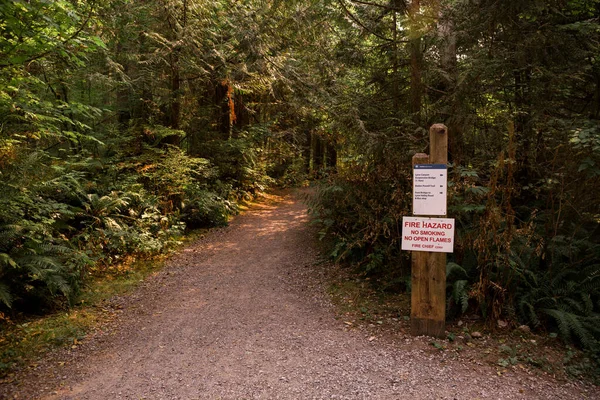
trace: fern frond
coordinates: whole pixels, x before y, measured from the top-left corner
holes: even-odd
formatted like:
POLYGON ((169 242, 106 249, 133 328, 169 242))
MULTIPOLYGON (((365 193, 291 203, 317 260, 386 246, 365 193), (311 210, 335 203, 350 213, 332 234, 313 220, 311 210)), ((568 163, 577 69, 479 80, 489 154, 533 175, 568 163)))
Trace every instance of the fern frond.
MULTIPOLYGON (((535 299, 535 306, 539 308, 553 308, 557 307, 557 298, 550 295, 544 295, 546 296, 535 299)), ((549 292, 544 292, 544 294, 547 294, 549 292)), ((532 296, 532 298, 536 298, 534 297, 532 296)))
POLYGON ((522 278, 523 283, 528 284, 526 285, 530 288, 537 288, 539 285, 538 275, 529 269, 525 268, 517 270, 517 271, 522 278))
POLYGON ((23 229, 19 226, 14 224, 7 225, 9 224, 0 227, 0 241, 4 242, 4 243, 15 240, 16 239, 20 236, 20 231, 23 229))
POLYGON ((44 256, 38 255, 36 256, 29 256, 19 259, 19 263, 24 267, 28 269, 32 274, 41 276, 42 277, 49 273, 53 273, 56 271, 61 269, 61 263, 56 259, 50 256, 44 256))
POLYGON ((579 289, 581 292, 590 293, 600 293, 600 277, 596 275, 592 276, 589 276, 585 278, 583 282, 579 285, 579 289))
POLYGON ((68 297, 71 293, 71 288, 65 278, 57 274, 53 274, 45 278, 45 282, 49 289, 52 294, 59 292, 63 294, 64 296, 68 297))
POLYGON ((10 267, 14 268, 18 268, 18 264, 15 262, 11 256, 5 253, 0 253, 0 265, 10 266, 10 267))
POLYGON ((9 308, 11 308, 13 299, 9 288, 6 284, 2 283, 0 283, 0 303, 2 303, 9 308))
POLYGON ((541 311, 555 320, 559 329, 560 334, 565 340, 570 341, 574 335, 584 347, 589 348, 592 344, 594 340, 588 329, 584 325, 582 322, 581 317, 575 314, 554 309, 542 309, 541 311))
POLYGON ((458 264, 453 262, 449 262, 446 266, 446 276, 447 280, 450 276, 456 275, 460 276, 467 277, 468 275, 467 271, 461 266, 458 264))
POLYGON ((585 303, 579 301, 572 298, 566 297, 567 298, 563 298, 561 302, 559 303, 565 311, 578 314, 578 315, 585 314, 585 303))
POLYGON ((526 322, 534 327, 538 327, 541 323, 541 322, 537 314, 533 305, 529 302, 523 299, 521 299, 518 304, 518 308, 520 315, 526 322))
POLYGON ((455 302, 461 306, 461 314, 467 311, 469 297, 467 289, 468 287, 468 280, 458 280, 453 285, 453 298, 455 302))
POLYGON ((580 291, 579 295, 583 304, 583 312, 585 316, 590 316, 593 312, 594 308, 594 304, 591 296, 589 292, 580 291))

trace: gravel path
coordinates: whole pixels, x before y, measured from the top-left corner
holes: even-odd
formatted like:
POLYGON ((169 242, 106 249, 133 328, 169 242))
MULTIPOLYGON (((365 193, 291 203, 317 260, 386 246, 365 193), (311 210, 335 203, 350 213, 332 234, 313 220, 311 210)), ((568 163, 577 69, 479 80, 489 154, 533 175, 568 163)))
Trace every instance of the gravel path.
POLYGON ((428 350, 427 339, 400 337, 396 340, 374 340, 360 330, 348 330, 343 321, 337 319, 321 283, 313 232, 308 226, 305 205, 287 193, 257 206, 234 220, 228 228, 214 232, 172 258, 164 270, 147 281, 131 296, 122 300, 123 310, 115 326, 106 333, 94 335, 78 348, 53 355, 40 370, 20 379, 18 383, 0 389, 0 397, 26 399, 412 399, 579 399, 600 398, 596 389, 573 383, 563 383, 517 371, 498 376, 493 368, 464 360, 459 361, 448 358, 445 353, 428 350))

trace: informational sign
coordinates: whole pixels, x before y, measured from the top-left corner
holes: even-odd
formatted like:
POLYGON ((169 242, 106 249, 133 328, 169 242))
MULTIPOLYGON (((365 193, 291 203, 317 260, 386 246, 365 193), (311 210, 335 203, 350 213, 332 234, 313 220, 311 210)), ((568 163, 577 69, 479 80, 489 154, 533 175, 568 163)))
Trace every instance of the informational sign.
POLYGON ((402 250, 453 253, 455 219, 451 218, 438 218, 416 217, 403 217, 402 234, 402 250))
POLYGON ((413 171, 413 215, 433 215, 438 216, 447 214, 447 166, 444 164, 415 164, 413 171))

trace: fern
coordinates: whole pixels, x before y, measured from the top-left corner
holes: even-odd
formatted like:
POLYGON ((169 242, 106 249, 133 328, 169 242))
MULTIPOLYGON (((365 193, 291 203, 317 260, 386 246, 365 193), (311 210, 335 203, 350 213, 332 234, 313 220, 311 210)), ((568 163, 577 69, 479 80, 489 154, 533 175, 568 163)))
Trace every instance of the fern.
POLYGON ((17 268, 17 265, 15 261, 13 260, 11 256, 5 253, 0 253, 0 265, 8 266, 13 268, 17 268))
POLYGON ((20 227, 14 224, 8 224, 0 227, 0 248, 6 247, 8 243, 11 243, 19 237, 19 233, 20 227))
POLYGON ((111 215, 120 213, 121 209, 127 206, 130 198, 122 197, 117 193, 113 191, 110 195, 100 196, 94 193, 86 195, 87 202, 84 203, 84 207, 88 215, 97 223, 101 225, 105 224, 105 218, 111 215))
POLYGON ((521 274, 523 281, 527 284, 519 296, 517 309, 523 321, 537 327, 545 320, 556 327, 562 338, 567 341, 576 340, 584 347, 588 349, 594 349, 600 336, 600 330, 598 326, 600 322, 600 308, 597 303, 600 296, 600 277, 597 272, 597 267, 593 264, 583 269, 567 267, 553 275, 549 272, 537 275, 535 279, 530 279, 531 275, 521 274))
POLYGON ((538 316, 536 309, 530 302, 525 299, 521 299, 518 303, 518 309, 522 318, 534 327, 540 326, 541 322, 538 316))
POLYGON ((4 304, 6 307, 11 308, 13 299, 9 288, 6 284, 0 282, 0 302, 4 304))
POLYGON ((448 262, 446 266, 446 278, 448 281, 451 277, 459 275, 457 276, 467 277, 468 275, 466 270, 461 266, 453 262, 448 262))
POLYGON ((468 284, 469 282, 466 280, 459 280, 454 282, 452 286, 452 295, 455 303, 460 305, 461 309, 461 313, 465 313, 468 308, 469 303, 468 284))
POLYGON ((455 305, 459 307, 457 311, 459 314, 463 314, 468 310, 470 296, 469 291, 470 286, 469 277, 467 270, 457 263, 452 262, 448 262, 446 266, 446 275, 448 298, 448 305, 450 309, 455 305))
POLYGON ((575 336, 585 348, 589 348, 593 347, 595 340, 593 336, 590 332, 590 325, 596 325, 600 323, 600 316, 596 315, 595 317, 589 318, 583 317, 579 315, 555 309, 544 309, 539 310, 548 316, 552 317, 557 324, 561 335, 565 340, 570 340, 575 336))

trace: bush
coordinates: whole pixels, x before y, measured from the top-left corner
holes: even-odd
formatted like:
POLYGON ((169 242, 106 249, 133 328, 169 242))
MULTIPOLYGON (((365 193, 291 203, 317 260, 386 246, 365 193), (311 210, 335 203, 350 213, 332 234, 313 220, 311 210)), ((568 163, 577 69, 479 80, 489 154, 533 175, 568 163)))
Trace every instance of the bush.
POLYGON ((237 208, 235 203, 221 197, 216 193, 202 189, 196 186, 187 190, 186 195, 186 202, 182 212, 182 219, 188 229, 206 228, 216 226, 223 226, 227 224, 229 217, 237 212, 237 208))
POLYGON ((238 198, 250 199, 256 194, 265 190, 274 182, 266 173, 266 165, 264 161, 261 157, 261 152, 252 138, 242 136, 238 138, 232 138, 226 141, 220 140, 214 140, 205 144, 200 154, 209 160, 216 167, 219 176, 219 180, 231 186, 238 198))
POLYGON ((105 267, 124 262, 126 258, 150 256, 167 251, 176 244, 185 227, 183 219, 193 227, 208 227, 226 224, 229 215, 236 211, 234 204, 228 200, 232 187, 215 183, 217 175, 207 160, 189 157, 176 147, 164 145, 159 141, 160 149, 144 145, 132 154, 126 147, 108 158, 88 158, 84 154, 62 158, 53 158, 43 152, 20 153, 0 174, 0 189, 4 195, 0 198, 0 311, 31 311, 40 312, 69 304, 74 299, 89 273, 105 271, 105 267), (224 193, 224 197, 207 189, 199 189, 209 184, 224 193))
POLYGON ((76 216, 77 208, 72 203, 82 190, 81 174, 64 168, 47 156, 35 152, 28 155, 22 155, 8 168, 4 169, 0 183, 0 190, 3 194, 0 201, 0 309, 13 307, 42 311, 58 301, 59 296, 68 301, 74 298, 80 286, 82 273, 92 262, 86 253, 82 253, 70 243, 68 223, 76 216))
POLYGON ((409 215, 410 187, 408 176, 410 170, 395 163, 387 165, 383 163, 366 165, 360 164, 346 166, 339 175, 330 177, 319 185, 316 193, 310 202, 310 211, 314 221, 321 226, 320 237, 328 240, 330 247, 330 255, 333 259, 353 264, 359 273, 378 279, 383 288, 393 290, 406 289, 410 276, 409 265, 406 257, 400 253, 402 216, 409 215))

